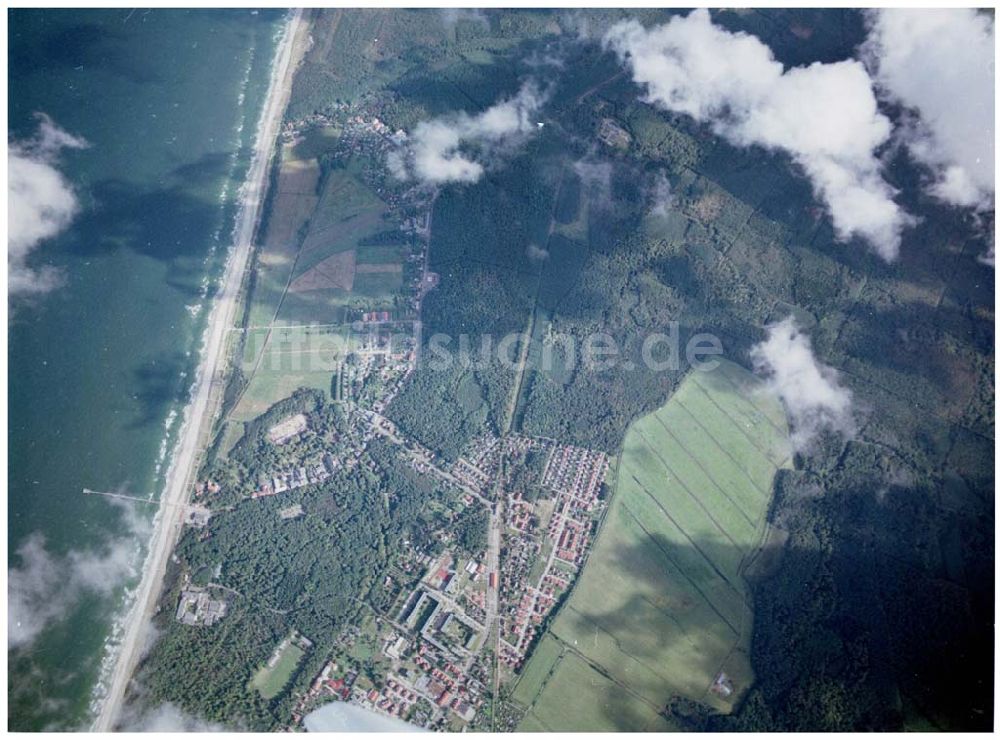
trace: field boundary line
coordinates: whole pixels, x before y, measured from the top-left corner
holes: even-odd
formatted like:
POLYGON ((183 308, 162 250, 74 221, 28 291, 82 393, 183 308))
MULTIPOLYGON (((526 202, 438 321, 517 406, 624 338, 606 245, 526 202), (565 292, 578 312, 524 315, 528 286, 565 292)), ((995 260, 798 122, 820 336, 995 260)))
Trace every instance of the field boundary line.
MULTIPOLYGON (((776 472, 780 467, 778 463, 774 462, 772 456, 760 448, 733 417, 720 406, 712 396, 710 392, 696 382, 694 384, 702 394, 706 396, 715 408, 729 420, 758 452, 763 456, 776 472)), ((787 436, 784 432, 780 435, 787 436)))
POLYGON ((693 549, 702 557, 712 570, 730 586, 735 591, 739 592, 733 585, 731 581, 705 552, 685 529, 668 513, 666 509, 646 487, 632 474, 632 479, 642 490, 645 494, 660 510, 688 542, 693 549))
POLYGON ((608 669, 604 666, 590 658, 573 646, 566 645, 566 652, 571 653, 577 657, 595 672, 652 710, 656 716, 660 716, 660 707, 638 693, 630 687, 624 684, 608 672, 608 669))
MULTIPOLYGON (((692 460, 698 469, 702 471, 711 482, 719 491, 734 507, 751 527, 756 528, 756 524, 737 502, 732 499, 725 489, 705 467, 701 463, 697 458, 683 443, 677 435, 674 435, 655 411, 653 415, 664 430, 684 453, 692 460)), ((721 449, 721 447, 715 439, 709 435, 715 445, 721 449)), ((682 410, 686 410, 681 406, 682 410)))
MULTIPOLYGON (((615 650, 648 670, 673 688, 678 689, 673 681, 645 662, 638 657, 623 648, 617 635, 603 626, 593 617, 572 606, 567 607, 581 618, 591 624, 598 630, 606 635, 611 639, 615 646, 615 650)), ((694 646, 685 633, 685 641, 694 646)), ((607 667, 602 665, 601 667, 607 672, 607 667)), ((678 625, 684 635, 684 630, 678 625)), ((579 648, 572 648, 579 652, 579 648)), ((676 618, 670 617, 675 622, 676 618)), ((663 612, 657 606, 657 610, 663 612)), ((596 663, 596 659, 591 659, 596 663)))
MULTIPOLYGON (((720 610, 694 580, 666 549, 656 539, 646 528, 636 514, 625 505, 625 510, 647 537, 676 569, 692 586, 716 614, 735 632, 737 631, 720 610)), ((694 547, 714 571, 714 566, 700 550, 694 547)), ((721 573, 716 572, 732 590, 732 585, 721 573)))
MULTIPOLYGON (((770 417, 758 404, 754 403, 750 395, 741 393, 739 388, 733 380, 723 371, 720 375, 724 380, 733 390, 736 396, 745 399, 748 404, 758 412, 773 429, 781 435, 787 435, 787 430, 784 431, 779 428, 770 417)), ((695 383, 704 391, 709 392, 703 385, 695 380, 695 383)))
MULTIPOLYGON (((725 529, 712 515, 700 500, 681 478, 671 466, 667 464, 660 454, 649 442, 645 435, 639 430, 639 435, 647 449, 651 451, 659 461, 662 467, 668 471, 674 478, 687 495, 705 515, 719 533, 740 552, 742 550, 725 529)), ((652 492, 648 492, 652 497, 652 492)))
MULTIPOLYGON (((769 494, 757 484, 753 478, 745 469, 702 423, 694 413, 684 405, 679 398, 674 398, 677 404, 712 441, 721 452, 731 461, 738 471, 744 475, 750 483, 752 487, 762 495, 765 499, 769 498, 769 494)), ((754 447, 753 449, 758 452, 768 465, 773 465, 772 460, 754 447)), ((733 421, 734 428, 739 426, 733 421)))

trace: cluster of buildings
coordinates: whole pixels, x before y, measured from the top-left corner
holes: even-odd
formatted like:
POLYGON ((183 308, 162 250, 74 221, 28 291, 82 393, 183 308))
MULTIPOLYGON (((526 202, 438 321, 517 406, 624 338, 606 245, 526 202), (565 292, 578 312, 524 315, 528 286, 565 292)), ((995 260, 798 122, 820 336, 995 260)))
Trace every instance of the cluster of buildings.
POLYGON ((598 127, 597 137, 608 146, 613 148, 626 149, 629 147, 631 140, 630 134, 615 121, 610 118, 603 118, 598 127))
POLYGON ((220 599, 212 599, 206 588, 191 585, 187 585, 182 589, 174 619, 183 624, 191 626, 210 626, 221 620, 227 613, 227 603, 220 599))
POLYGON ((502 439, 491 433, 487 433, 472 440, 456 462, 452 470, 455 475, 466 475, 469 480, 477 483, 483 489, 500 474, 501 463, 505 460, 522 462, 528 452, 533 452, 546 456, 555 445, 554 440, 517 434, 506 435, 502 439))
POLYGON ((459 671, 447 671, 433 667, 427 659, 421 659, 422 666, 428 669, 413 685, 416 690, 428 696, 439 709, 452 712, 466 722, 470 722, 474 719, 477 709, 481 705, 482 685, 471 688, 466 679, 459 671))
POLYGON ((452 466, 450 471, 453 476, 463 484, 480 492, 487 489, 491 479, 490 475, 465 458, 458 458, 452 466))
POLYGON ((197 481, 194 487, 194 497, 199 498, 207 494, 212 495, 217 493, 221 490, 221 486, 213 480, 197 481))
MULTIPOLYGON (((498 474, 502 457, 506 448, 507 440, 503 440, 491 433, 487 433, 472 440, 462 456, 456 463, 456 468, 461 462, 463 466, 475 471, 477 475, 485 476, 486 480, 491 480, 498 474)), ((479 481, 479 477, 472 479, 479 481)), ((460 474, 453 469, 456 475, 460 474)))
MULTIPOLYGON (((488 435, 475 439, 452 466, 441 466, 433 452, 407 437, 382 413, 413 370, 417 340, 399 346, 390 340, 392 316, 389 311, 365 311, 359 319, 366 337, 339 369, 338 386, 348 425, 342 430, 344 454, 305 455, 290 470, 265 473, 253 497, 274 495, 327 480, 340 466, 349 468, 364 459, 363 450, 376 434, 391 440, 414 469, 454 488, 456 504, 463 492, 466 506, 485 505, 502 514, 501 556, 458 557, 450 550, 448 530, 434 533, 437 545, 422 553, 405 548, 386 579, 387 608, 380 608, 365 636, 368 653, 360 653, 346 642, 335 642, 328 661, 296 704, 295 720, 317 704, 332 700, 346 701, 432 729, 461 729, 481 723, 483 704, 491 697, 492 641, 487 641, 491 624, 500 628, 499 660, 514 670, 520 669, 550 614, 584 562, 601 505, 599 495, 609 466, 605 454, 548 440, 518 435, 488 435), (519 467, 522 474, 516 485, 505 479, 519 467), (522 464, 529 453, 534 456, 529 477, 522 464)), ((225 615, 225 602, 213 601, 204 590, 185 589, 176 618, 190 624, 211 624, 225 615)), ((309 432, 309 417, 295 413, 267 430, 270 443, 282 446, 309 432)), ((378 118, 350 115, 345 125, 344 146, 354 146, 371 135, 388 135, 378 118)), ((427 235, 430 212, 403 225, 419 236, 427 235)), ((288 506, 278 516, 291 519, 302 515, 302 506, 288 506)), ((317 117, 311 125, 330 125, 334 118, 317 117)), ((301 447, 296 445, 283 456, 287 459, 301 447)))
POLYGON ((458 600, 468 590, 477 590, 479 575, 478 565, 472 560, 458 572, 443 564, 451 559, 450 553, 446 553, 442 561, 432 566, 418 587, 404 600, 397 622, 456 661, 468 662, 482 644, 485 628, 483 624, 466 612, 458 600))
POLYGON ((265 474, 258 490, 252 494, 252 498, 256 498, 283 493, 306 485, 321 483, 330 477, 331 473, 328 465, 335 469, 338 463, 327 455, 322 459, 308 466, 303 465, 289 471, 265 474))
POLYGON ((542 485, 570 496, 588 505, 593 505, 604 481, 608 470, 609 462, 605 453, 568 445, 560 445, 555 448, 550 456, 542 477, 542 485))
POLYGON ((349 702, 430 729, 461 729, 475 720, 489 694, 488 686, 480 679, 484 628, 459 607, 457 600, 465 591, 482 585, 479 576, 481 569, 477 561, 458 558, 446 551, 441 557, 423 555, 407 562, 419 563, 426 571, 414 589, 397 600, 397 606, 386 615, 368 622, 376 654, 370 659, 378 668, 372 671, 350 656, 361 632, 355 627, 348 628, 336 643, 335 653, 313 681, 309 690, 299 701, 293 716, 297 722, 311 708, 330 699, 349 702))
POLYGON ((392 342, 382 335, 372 341, 376 346, 369 350, 361 350, 355 354, 355 361, 344 367, 346 396, 364 408, 369 408, 377 414, 381 414, 398 393, 406 379, 412 371, 415 363, 415 353, 410 336, 403 341, 392 342))
MULTIPOLYGON (((608 470, 608 459, 604 453, 566 445, 548 444, 548 458, 541 475, 540 485, 549 497, 527 501, 521 490, 508 491, 505 509, 506 555, 501 562, 501 623, 502 637, 500 659, 514 671, 521 667, 546 619, 572 583, 585 559, 600 510, 599 494, 608 470)), ((518 451, 525 452, 527 442, 521 441, 518 451)))
POLYGON ((331 153, 345 158, 355 156, 362 157, 372 169, 377 165, 378 171, 372 173, 370 186, 391 206, 399 206, 398 183, 387 183, 386 179, 392 176, 385 171, 384 160, 389 152, 397 149, 406 136, 403 130, 392 131, 379 117, 377 109, 368 104, 340 104, 331 107, 328 114, 313 114, 296 121, 286 123, 281 134, 283 143, 290 144, 298 142, 308 130, 320 128, 337 129, 337 142, 331 153))

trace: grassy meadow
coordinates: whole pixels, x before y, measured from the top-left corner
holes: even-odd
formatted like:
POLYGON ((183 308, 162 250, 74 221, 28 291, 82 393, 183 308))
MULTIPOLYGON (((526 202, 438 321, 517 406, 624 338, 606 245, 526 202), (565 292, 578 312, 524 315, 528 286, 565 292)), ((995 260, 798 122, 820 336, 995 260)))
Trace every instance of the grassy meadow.
POLYGON ((514 688, 512 700, 527 710, 521 729, 637 731, 668 728, 660 713, 670 698, 677 695, 705 703, 720 711, 729 712, 754 679, 748 657, 752 613, 743 573, 764 539, 773 476, 779 468, 790 464, 787 426, 779 403, 760 393, 759 382, 733 363, 725 363, 711 373, 692 372, 665 405, 631 424, 618 465, 614 495, 590 556, 576 586, 514 688), (731 683, 732 693, 711 689, 722 672, 731 683), (553 658, 557 645, 563 646, 561 657, 553 658))
POLYGON ((271 699, 278 695, 288 682, 292 674, 306 653, 302 648, 293 643, 288 643, 282 651, 280 656, 273 667, 264 666, 254 677, 252 681, 253 685, 264 699, 271 699))

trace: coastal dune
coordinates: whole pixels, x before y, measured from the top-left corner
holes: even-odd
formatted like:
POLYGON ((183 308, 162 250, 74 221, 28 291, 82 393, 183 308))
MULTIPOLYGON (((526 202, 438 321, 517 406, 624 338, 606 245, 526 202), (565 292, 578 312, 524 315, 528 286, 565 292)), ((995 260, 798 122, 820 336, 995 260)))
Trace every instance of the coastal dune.
POLYGON ((123 637, 104 699, 93 726, 93 731, 112 731, 120 716, 127 687, 140 658, 150 621, 160 595, 168 560, 182 530, 184 508, 189 498, 203 437, 210 428, 218 408, 218 394, 213 392, 224 380, 227 330, 232 326, 241 299, 241 288, 253 254, 253 243, 261 218, 269 171, 282 118, 289 99, 294 72, 308 42, 309 28, 301 10, 294 10, 275 55, 267 96, 260 117, 251 165, 248 171, 234 228, 234 241, 203 337, 202 356, 179 438, 172 457, 143 572, 132 608, 126 620, 123 637))

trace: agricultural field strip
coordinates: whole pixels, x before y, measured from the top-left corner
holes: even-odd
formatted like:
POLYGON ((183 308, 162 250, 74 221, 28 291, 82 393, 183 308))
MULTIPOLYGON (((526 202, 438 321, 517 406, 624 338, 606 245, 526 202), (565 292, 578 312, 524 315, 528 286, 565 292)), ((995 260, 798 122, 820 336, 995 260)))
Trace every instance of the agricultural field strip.
POLYGON ((733 589, 732 580, 719 579, 712 566, 712 560, 690 547, 683 532, 669 518, 662 516, 662 509, 654 499, 643 493, 632 479, 624 478, 621 483, 629 499, 626 504, 627 512, 637 524, 641 523, 643 538, 625 518, 617 523, 622 527, 632 527, 632 543, 639 545, 637 568, 647 568, 655 580, 665 581, 660 587, 670 589, 670 581, 688 581, 699 584, 699 590, 709 597, 719 612, 729 616, 731 625, 736 623, 736 615, 743 601, 742 592, 733 589), (653 538, 658 547, 650 549, 644 537, 653 538), (659 562, 659 568, 653 568, 642 558, 659 562), (667 552, 672 556, 662 563, 661 551, 667 552), (679 568, 680 572, 672 573, 670 568, 679 568))
POLYGON ((324 270, 327 268, 320 267, 324 264, 321 262, 309 269, 314 271, 323 277, 333 282, 337 282, 339 280, 338 276, 329 274, 324 270))
MULTIPOLYGON (((769 413, 756 404, 741 392, 739 388, 725 372, 716 375, 715 378, 721 376, 726 383, 731 387, 735 398, 745 403, 756 411, 781 438, 787 434, 787 430, 781 429, 774 421, 769 413)), ((701 383, 698 382, 698 376, 693 376, 694 384, 707 395, 711 396, 711 390, 707 388, 701 383)))
POLYGON ((627 685, 622 683, 616 679, 608 672, 606 668, 595 662, 574 647, 566 645, 566 652, 580 660, 592 671, 622 690, 633 699, 638 701, 650 710, 653 718, 659 716, 660 707, 656 705, 627 685))
MULTIPOLYGON (((756 529, 759 518, 759 514, 756 520, 751 518, 737 502, 731 498, 725 487, 718 482, 715 478, 681 440, 681 438, 672 433, 658 413, 653 415, 656 420, 673 441, 695 464, 740 514, 747 523, 756 529)), ((728 456, 720 444, 712 436, 708 435, 718 449, 728 456)), ((756 486, 751 479, 751 484, 756 486)))
MULTIPOLYGON (((339 352, 342 348, 351 346, 351 338, 340 333, 329 332, 324 334, 306 334, 305 337, 315 337, 315 341, 319 346, 306 348, 298 347, 286 347, 281 345, 289 344, 289 339, 272 340, 265 350, 267 354, 278 355, 299 354, 313 352, 339 352)), ((275 326, 274 329, 287 329, 287 326, 275 326)), ((345 324, 338 324, 342 329, 345 324)))
POLYGON ((733 391, 732 397, 742 405, 750 406, 762 414, 772 427, 781 434, 785 433, 781 425, 785 423, 779 400, 765 391, 766 385, 763 381, 757 381, 753 390, 745 392, 741 385, 742 381, 735 381, 732 376, 733 370, 729 365, 723 364, 718 370, 710 373, 704 373, 693 376, 694 382, 700 387, 707 390, 705 383, 698 381, 702 379, 714 380, 720 378, 724 381, 725 385, 733 391), (779 421, 775 422, 775 416, 765 408, 755 404, 752 400, 753 396, 772 398, 774 405, 773 411, 779 421))
MULTIPOLYGON (((674 558, 668 550, 661 545, 649 530, 645 526, 640 518, 623 502, 622 507, 648 538, 677 571, 689 582, 692 587, 719 618, 732 630, 734 634, 739 635, 739 632, 722 612, 695 581, 674 558)), ((743 594, 732 586, 730 582, 723 576, 718 574, 726 585, 738 595, 740 602, 746 602, 743 594)), ((699 552, 706 562, 715 570, 711 562, 704 554, 699 552)), ((673 520, 667 515, 667 519, 673 520)))
MULTIPOLYGON (((605 667, 594 661, 574 647, 568 644, 557 636, 553 636, 563 647, 563 652, 547 676, 544 684, 536 695, 528 711, 535 720, 547 727, 534 711, 538 701, 542 696, 546 687, 551 679, 555 674, 555 669, 562 664, 566 654, 571 654, 584 663, 588 668, 613 684, 632 697, 651 709, 655 716, 659 714, 659 708, 646 698, 618 680, 608 672, 605 667)), ((654 675, 660 676, 655 671, 654 675)))
MULTIPOLYGON (((787 457, 779 462, 775 462, 771 454, 761 449, 745 431, 739 423, 712 398, 711 393, 695 381, 695 384, 698 388, 719 411, 721 413, 726 416, 755 449, 776 468, 782 467, 787 460, 787 457)), ((781 436, 785 436, 785 431, 777 430, 781 436)))
MULTIPOLYGON (((288 271, 288 275, 282 292, 278 300, 269 325, 265 327, 267 332, 251 372, 248 377, 246 386, 234 405, 233 409, 237 408, 252 380, 256 374, 265 355, 270 353, 270 346, 271 333, 274 328, 284 302, 295 276, 300 258, 305 251, 315 251, 316 247, 306 249, 304 241, 297 250, 288 271)), ((330 193, 331 197, 345 189, 349 183, 343 178, 330 193)), ((339 225, 341 220, 315 230, 310 227, 306 238, 319 231, 339 225)), ((330 277, 314 266, 310 269, 315 269, 326 277, 330 277)), ((316 207, 318 208, 322 204, 322 200, 316 207)), ((324 191, 324 199, 328 193, 324 191)))
MULTIPOLYGON (((742 552, 742 548, 733 538, 725 527, 712 515, 699 496, 692 491, 675 469, 670 466, 656 448, 651 444, 643 431, 637 428, 637 432, 647 448, 659 461, 663 468, 670 472, 676 481, 689 497, 712 523, 718 531, 727 540, 738 550, 742 552)), ((726 495, 719 489, 723 496, 726 495)))
MULTIPOLYGON (((270 324, 267 328, 263 344, 243 387, 239 395, 235 400, 225 420, 226 422, 230 421, 234 412, 238 409, 252 382, 254 377, 259 369, 265 355, 265 350, 270 341, 276 320, 282 304, 288 291, 302 249, 298 249, 294 258, 283 290, 275 308, 270 324)), ((254 298, 251 296, 251 303, 254 298)))
MULTIPOLYGON (((704 425, 697 415, 690 411, 680 398, 675 398, 676 406, 689 416, 696 426, 700 428, 704 435, 710 439, 715 446, 733 465, 734 469, 738 471, 765 500, 769 497, 768 492, 764 490, 750 473, 732 455, 729 449, 718 441, 704 425)), ((760 456, 772 470, 772 474, 779 468, 766 456, 762 454, 760 456)), ((678 445, 683 445, 678 438, 678 445)), ((759 522, 759 515, 755 521, 759 522)))
MULTIPOLYGON (((727 550, 730 546, 742 559, 744 552, 717 520, 707 515, 704 506, 698 501, 698 497, 686 489, 687 495, 674 496, 670 491, 657 489, 653 482, 655 477, 651 471, 633 468, 628 468, 632 479, 646 494, 652 498, 663 512, 671 511, 670 517, 682 537, 697 547, 716 567, 734 577, 737 571, 733 568, 734 564, 717 551, 720 549, 727 550), (683 528, 680 524, 681 520, 686 524, 683 528), (693 499, 695 506, 690 506, 693 499)), ((681 488, 685 488, 681 482, 681 488)))
MULTIPOLYGON (((701 643, 694 645, 691 631, 699 619, 711 626, 709 655, 716 657, 706 671, 715 674, 745 653, 746 627, 751 610, 740 578, 748 551, 758 546, 766 527, 759 526, 766 515, 764 479, 772 479, 779 464, 745 430, 763 418, 783 439, 787 434, 769 414, 743 394, 749 389, 726 377, 724 384, 706 387, 698 382, 688 391, 675 394, 666 413, 655 411, 656 421, 634 428, 633 461, 624 450, 616 471, 616 494, 608 513, 615 518, 601 523, 631 533, 627 540, 638 548, 637 555, 673 591, 686 591, 697 606, 690 613, 676 614, 648 594, 637 594, 652 621, 668 632, 676 632, 677 641, 663 658, 671 665, 705 649, 701 643), (678 522, 678 518, 702 523, 698 539, 716 533, 717 545, 734 538, 705 508, 706 504, 691 492, 695 482, 731 512, 725 522, 739 524, 740 560, 731 562, 724 549, 716 553, 715 561, 678 522), (662 502, 652 491, 657 470, 671 473, 685 490, 683 494, 667 487, 662 502), (675 512, 668 500, 679 495, 684 511, 675 512), (716 456, 720 467, 707 470, 716 456), (677 464, 684 467, 684 477, 677 476, 677 464), (722 440, 732 440, 732 450, 723 446, 722 440), (723 405, 731 399, 734 405, 728 412, 723 405), (760 511, 756 518, 746 513, 760 511), (735 426, 742 438, 732 433, 735 426), (664 447, 663 454, 653 441, 664 447), (716 616, 700 611, 707 608, 716 616)), ((629 664, 649 681, 663 681, 667 687, 677 686, 657 670, 623 649, 615 626, 600 614, 585 615, 571 599, 565 606, 571 620, 554 623, 549 635, 563 642, 580 637, 579 624, 589 624, 607 640, 594 647, 600 663, 584 661, 616 685, 621 685, 599 666, 604 662, 626 681, 629 664)), ((566 701, 564 685, 537 697, 526 715, 526 727, 548 727, 554 718, 561 727, 562 719, 553 703, 566 701), (538 704, 544 704, 542 713, 549 723, 537 716, 538 704)), ((685 694, 704 697, 711 686, 701 686, 701 668, 697 684, 685 685, 685 694)), ((560 666, 545 665, 547 684, 560 666)), ((603 702, 608 690, 607 686, 590 697, 603 702)), ((765 426, 762 433, 764 447, 771 436, 765 426)))
MULTIPOLYGON (((649 480, 653 473, 646 471, 642 465, 628 468, 632 479, 657 505, 677 528, 680 534, 709 559, 720 569, 729 570, 729 560, 719 557, 719 553, 715 552, 720 546, 725 547, 724 543, 713 542, 712 531, 716 536, 721 535, 743 558, 743 551, 721 525, 712 517, 708 515, 704 507, 695 495, 688 490, 688 496, 683 498, 671 497, 668 491, 658 491, 654 480, 649 480), (684 520, 689 529, 681 526, 678 520, 684 520), (717 556, 713 558, 708 555, 710 550, 717 556), (668 509, 673 510, 674 514, 668 513, 668 509), (705 518, 712 524, 706 525, 705 518), (695 506, 689 504, 693 499, 695 506), (694 536, 688 530, 694 532, 694 536)), ((734 577, 738 574, 734 572, 729 575, 734 577)))
MULTIPOLYGON (((733 427, 733 420, 721 413, 718 409, 706 404, 702 396, 678 400, 678 407, 683 406, 680 411, 696 417, 701 428, 692 425, 688 433, 694 435, 698 433, 712 437, 718 440, 725 440, 729 457, 754 480, 767 481, 768 487, 776 471, 776 462, 763 454, 761 450, 747 442, 744 435, 733 427)), ((748 486, 740 486, 732 492, 752 511, 757 511, 760 503, 755 490, 748 486)), ((719 457, 720 465, 725 462, 725 458, 719 457)))
MULTIPOLYGON (((570 604, 567 604, 567 609, 573 612, 607 636, 615 646, 615 650, 646 669, 651 673, 661 679, 666 683, 677 688, 672 680, 648 663, 623 648, 619 639, 614 632, 608 629, 592 616, 582 612, 570 604)), ((686 641, 694 647, 676 618, 668 613, 663 609, 647 601, 654 609, 668 617, 669 620, 676 624, 684 635, 686 641)), ((558 639, 558 635, 553 635, 558 639)))
MULTIPOLYGON (((356 213, 330 223, 314 228, 310 228, 307 235, 307 239, 322 235, 326 232, 342 226, 345 221, 350 221, 362 217, 362 213, 356 213)), ((303 251, 309 252, 313 252, 320 249, 319 245, 314 244, 304 248, 303 251)), ((337 250, 341 252, 346 250, 337 250)))
POLYGON ((338 178, 338 182, 332 183, 327 182, 324 186, 324 190, 310 220, 307 236, 324 231, 339 225, 343 222, 343 219, 338 219, 316 227, 312 226, 313 218, 321 206, 325 205, 328 197, 332 197, 346 189, 348 181, 346 178, 338 178))
MULTIPOLYGON (((538 697, 543 691, 545 686, 558 667, 562 660, 563 654, 563 650, 561 646, 561 641, 551 632, 548 636, 552 643, 556 645, 558 652, 554 657, 544 674, 537 680, 537 686, 530 697, 530 701, 526 703, 522 700, 515 699, 515 695, 520 691, 523 691, 522 685, 529 674, 526 670, 521 674, 516 683, 511 694, 511 699, 518 703, 528 711, 533 707, 538 697)), ((543 640, 536 648, 536 652, 540 648, 545 641, 543 640)))

